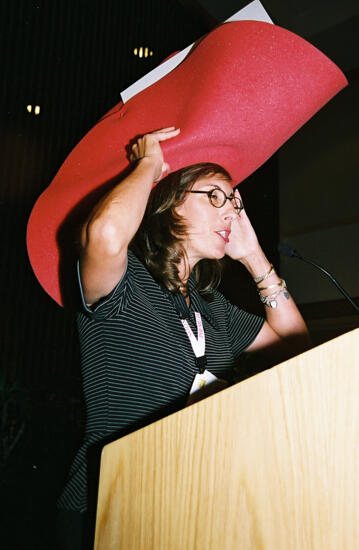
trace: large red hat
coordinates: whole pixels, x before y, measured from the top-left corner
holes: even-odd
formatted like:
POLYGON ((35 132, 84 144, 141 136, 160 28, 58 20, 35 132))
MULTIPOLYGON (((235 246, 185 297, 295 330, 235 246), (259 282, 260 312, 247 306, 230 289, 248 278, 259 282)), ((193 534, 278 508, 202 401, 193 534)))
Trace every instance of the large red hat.
POLYGON ((243 180, 260 166, 290 137, 328 101, 347 84, 345 76, 327 57, 306 41, 291 32, 272 24, 254 21, 240 21, 221 25, 201 40, 181 64, 163 78, 132 98, 125 104, 119 103, 93 127, 69 155, 51 184, 41 195, 33 208, 28 225, 27 240, 30 261, 38 280, 49 295, 61 305, 65 301, 63 282, 76 276, 69 271, 72 262, 75 227, 81 220, 94 202, 128 167, 129 163, 125 147, 135 136, 163 127, 173 126, 181 128, 180 136, 162 143, 165 158, 173 170, 199 162, 214 162, 224 166, 231 174, 235 183, 243 180))

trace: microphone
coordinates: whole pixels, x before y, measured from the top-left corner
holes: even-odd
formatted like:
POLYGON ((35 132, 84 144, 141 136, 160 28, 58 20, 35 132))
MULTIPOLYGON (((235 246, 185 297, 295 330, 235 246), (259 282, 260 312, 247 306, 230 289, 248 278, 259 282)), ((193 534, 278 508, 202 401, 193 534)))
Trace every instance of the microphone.
POLYGON ((287 243, 279 243, 277 249, 279 253, 285 256, 290 257, 294 257, 303 261, 317 268, 330 278, 331 280, 342 294, 350 303, 359 314, 359 308, 355 302, 351 298, 337 280, 325 269, 321 266, 312 261, 304 258, 298 253, 294 247, 287 243))

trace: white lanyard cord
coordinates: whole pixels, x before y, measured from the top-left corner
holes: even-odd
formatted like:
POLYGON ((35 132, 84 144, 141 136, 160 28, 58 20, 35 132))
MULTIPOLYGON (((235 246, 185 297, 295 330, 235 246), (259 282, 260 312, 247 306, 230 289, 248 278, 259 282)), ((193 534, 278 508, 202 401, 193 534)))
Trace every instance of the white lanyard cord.
POLYGON ((196 323, 197 327, 197 339, 195 336, 191 328, 188 323, 186 319, 180 319, 185 329, 187 335, 189 339, 194 353, 196 357, 196 364, 199 368, 200 372, 204 371, 206 363, 205 350, 205 335, 201 316, 199 312, 195 312, 196 323))

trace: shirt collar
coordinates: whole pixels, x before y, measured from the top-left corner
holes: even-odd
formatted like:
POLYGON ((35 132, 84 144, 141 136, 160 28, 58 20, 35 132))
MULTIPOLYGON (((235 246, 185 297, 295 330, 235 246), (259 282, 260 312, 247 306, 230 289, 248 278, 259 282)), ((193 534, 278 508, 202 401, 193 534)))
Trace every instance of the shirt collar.
MULTIPOLYGON (((196 289, 196 281, 192 273, 189 278, 189 285, 191 301, 191 309, 200 313, 217 331, 219 328, 218 324, 207 302, 196 289)), ((187 319, 190 315, 190 309, 187 305, 184 295, 179 292, 176 295, 171 293, 158 283, 157 282, 159 288, 163 291, 170 301, 181 319, 187 319)), ((132 254, 136 257, 137 261, 141 261, 137 257, 133 252, 129 251, 129 254, 132 254)), ((151 275, 151 284, 150 289, 153 288, 153 279, 151 275)), ((146 282, 141 281, 141 284, 146 284, 146 282)), ((144 266, 147 272, 149 273, 148 269, 144 266)), ((153 303, 155 306, 155 301, 153 303)))
MULTIPOLYGON (((194 311, 198 311, 214 328, 218 329, 217 323, 210 308, 208 303, 200 294, 195 287, 195 281, 191 276, 190 281, 190 289, 191 307, 194 311)), ((176 294, 172 294, 170 295, 175 308, 178 314, 181 319, 187 319, 190 315, 190 309, 187 305, 184 295, 181 293, 176 294)))

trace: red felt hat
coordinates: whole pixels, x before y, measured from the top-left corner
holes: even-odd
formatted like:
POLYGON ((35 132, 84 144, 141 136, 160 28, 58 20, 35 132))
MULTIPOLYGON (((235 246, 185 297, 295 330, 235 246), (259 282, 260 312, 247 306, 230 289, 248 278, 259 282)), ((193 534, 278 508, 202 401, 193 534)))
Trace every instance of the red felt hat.
POLYGON ((214 162, 223 166, 230 172, 235 183, 242 181, 260 166, 290 137, 328 101, 347 84, 345 76, 329 59, 309 43, 291 32, 272 24, 254 21, 241 21, 223 24, 203 38, 180 65, 160 80, 132 98, 125 104, 118 104, 94 126, 69 155, 51 184, 41 195, 33 208, 28 225, 27 240, 30 261, 38 280, 49 295, 61 305, 65 300, 65 281, 76 278, 72 268, 74 235, 76 227, 94 202, 119 176, 129 165, 125 147, 134 137, 162 127, 174 126, 181 128, 180 136, 162 143, 165 158, 173 170, 199 162, 214 162))

